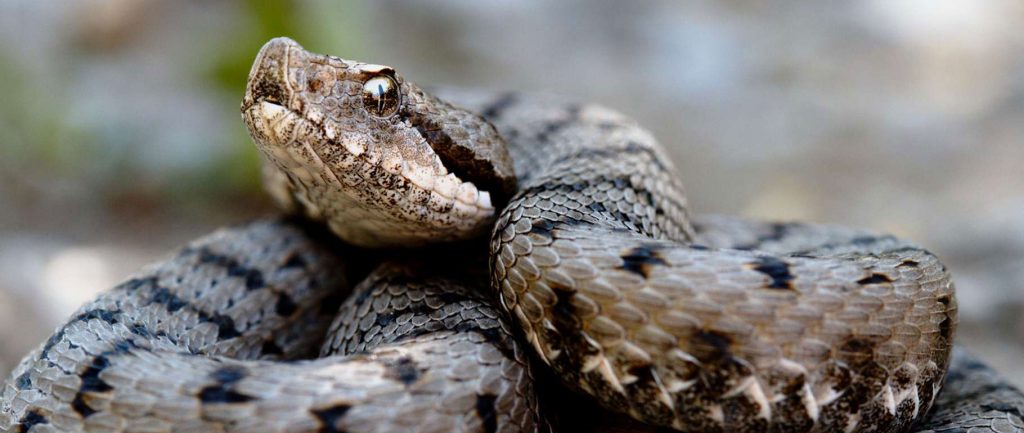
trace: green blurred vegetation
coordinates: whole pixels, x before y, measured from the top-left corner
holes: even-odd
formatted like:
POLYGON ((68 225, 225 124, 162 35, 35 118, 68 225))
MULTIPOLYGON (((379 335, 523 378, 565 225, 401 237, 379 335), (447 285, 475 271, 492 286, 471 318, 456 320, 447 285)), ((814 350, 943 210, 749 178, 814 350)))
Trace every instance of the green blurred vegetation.
MULTIPOLYGON (((125 55, 137 33, 120 36, 128 42, 90 45, 70 31, 44 59, 55 63, 44 78, 23 62, 25 53, 14 50, 16 44, 0 45, 0 89, 8 103, 0 104, 0 126, 5 132, 0 144, 0 195, 25 200, 17 207, 31 207, 35 197, 55 193, 52 182, 70 182, 116 212, 124 208, 188 207, 198 212, 221 207, 265 202, 260 189, 259 157, 238 115, 238 107, 253 58, 263 43, 276 36, 290 36, 312 50, 358 58, 370 18, 366 6, 356 1, 274 1, 248 0, 225 3, 214 9, 216 35, 196 24, 201 30, 181 29, 187 41, 201 48, 193 59, 163 58, 159 62, 195 61, 197 74, 181 80, 216 109, 216 124, 226 126, 208 144, 209 153, 192 157, 188 164, 154 168, 145 161, 154 158, 147 124, 120 124, 98 112, 89 112, 86 120, 73 118, 92 106, 75 99, 75 77, 86 65, 125 55), (72 102, 78 103, 79 113, 71 109, 72 102)), ((159 19, 160 8, 177 8, 151 1, 146 20, 159 19)), ((110 98, 124 97, 112 88, 110 98)), ((134 31, 150 31, 144 25, 134 31)), ((154 51, 153 56, 168 55, 154 51)))
MULTIPOLYGON (((353 1, 283 1, 245 0, 242 5, 238 30, 232 39, 224 42, 209 69, 208 79, 230 99, 232 95, 236 100, 243 94, 247 76, 255 54, 266 41, 276 36, 287 36, 297 40, 308 48, 316 52, 343 53, 347 56, 357 57, 364 30, 361 24, 368 21, 363 4, 353 1)), ((211 162, 205 171, 192 178, 199 185, 219 185, 222 191, 251 191, 259 189, 259 157, 244 129, 239 126, 231 140, 230 150, 225 157, 211 162)))

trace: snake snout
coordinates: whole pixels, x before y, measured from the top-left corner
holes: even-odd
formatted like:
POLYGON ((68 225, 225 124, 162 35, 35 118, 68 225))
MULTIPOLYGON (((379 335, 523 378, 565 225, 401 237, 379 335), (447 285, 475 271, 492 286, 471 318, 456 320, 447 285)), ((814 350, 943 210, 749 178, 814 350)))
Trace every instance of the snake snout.
POLYGON ((267 42, 260 50, 254 62, 250 71, 242 107, 243 111, 255 104, 261 102, 268 102, 280 105, 285 105, 291 93, 287 83, 287 74, 288 56, 291 50, 297 49, 301 51, 302 47, 297 42, 285 37, 278 37, 267 42))

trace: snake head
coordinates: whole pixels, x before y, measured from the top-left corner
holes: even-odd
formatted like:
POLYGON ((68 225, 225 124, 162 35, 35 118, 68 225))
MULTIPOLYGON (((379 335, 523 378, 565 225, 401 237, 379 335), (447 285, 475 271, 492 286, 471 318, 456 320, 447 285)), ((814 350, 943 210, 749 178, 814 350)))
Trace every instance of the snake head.
POLYGON ((414 246, 435 242, 476 238, 489 230, 496 214, 495 210, 515 192, 516 180, 505 143, 492 125, 480 117, 434 98, 386 66, 354 62, 309 52, 288 38, 276 38, 263 45, 251 69, 242 108, 243 118, 256 145, 268 163, 265 167, 267 187, 278 202, 327 223, 344 240, 360 246, 414 246))

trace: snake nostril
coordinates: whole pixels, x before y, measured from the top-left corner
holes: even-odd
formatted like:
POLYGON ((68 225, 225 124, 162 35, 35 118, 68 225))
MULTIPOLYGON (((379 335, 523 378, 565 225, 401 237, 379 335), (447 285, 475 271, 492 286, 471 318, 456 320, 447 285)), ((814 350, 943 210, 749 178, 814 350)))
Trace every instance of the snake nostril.
POLYGON ((253 89, 253 102, 269 102, 278 105, 283 105, 286 98, 284 88, 278 84, 272 83, 265 83, 262 85, 258 86, 253 89))
POLYGON ((275 38, 263 46, 257 56, 250 71, 244 104, 249 105, 263 101, 282 105, 289 99, 285 82, 288 56, 290 48, 298 47, 298 43, 286 38, 275 38))

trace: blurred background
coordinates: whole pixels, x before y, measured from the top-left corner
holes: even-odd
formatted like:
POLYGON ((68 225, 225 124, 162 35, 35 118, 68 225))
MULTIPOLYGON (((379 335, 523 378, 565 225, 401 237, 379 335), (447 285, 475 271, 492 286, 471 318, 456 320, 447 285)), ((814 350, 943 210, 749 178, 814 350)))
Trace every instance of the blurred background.
POLYGON ((1024 4, 1017 0, 885 0, 842 2, 645 1, 448 0, 429 2, 369 1, 285 1, 0 0, 0 376, 82 303, 180 245, 217 227, 274 212, 258 185, 258 157, 245 132, 238 109, 250 63, 261 44, 273 36, 289 35, 313 51, 394 66, 415 82, 556 93, 607 104, 642 120, 670 149, 698 212, 736 213, 759 217, 841 223, 897 233, 928 247, 950 265, 959 289, 961 324, 958 339, 1024 386, 1024 209, 1024 31, 1024 4))

